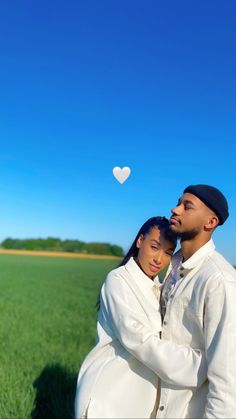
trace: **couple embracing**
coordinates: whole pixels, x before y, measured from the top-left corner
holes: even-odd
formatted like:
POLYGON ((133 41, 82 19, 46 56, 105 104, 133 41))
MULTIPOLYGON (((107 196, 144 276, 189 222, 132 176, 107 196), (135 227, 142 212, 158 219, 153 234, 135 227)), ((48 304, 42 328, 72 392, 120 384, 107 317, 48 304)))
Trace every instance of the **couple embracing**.
POLYGON ((169 221, 164 217, 153 217, 146 221, 139 231, 130 249, 119 267, 109 273, 102 287, 97 324, 97 344, 87 356, 81 367, 78 379, 75 403, 75 418, 123 418, 179 418, 236 418, 236 270, 216 250, 211 236, 217 227, 222 225, 228 217, 228 204, 224 196, 217 188, 207 185, 190 185, 184 191, 172 213, 169 221), (169 264, 164 283, 160 284, 157 273, 169 264), (180 239, 181 249, 174 254, 177 238, 180 239))

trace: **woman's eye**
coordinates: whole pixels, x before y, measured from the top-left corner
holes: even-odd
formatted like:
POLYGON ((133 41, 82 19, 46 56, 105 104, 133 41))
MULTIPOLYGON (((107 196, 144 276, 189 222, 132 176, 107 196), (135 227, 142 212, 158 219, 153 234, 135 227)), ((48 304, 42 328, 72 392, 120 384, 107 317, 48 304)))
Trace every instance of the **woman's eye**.
POLYGON ((157 250, 159 249, 155 246, 150 246, 153 248, 151 249, 157 250))

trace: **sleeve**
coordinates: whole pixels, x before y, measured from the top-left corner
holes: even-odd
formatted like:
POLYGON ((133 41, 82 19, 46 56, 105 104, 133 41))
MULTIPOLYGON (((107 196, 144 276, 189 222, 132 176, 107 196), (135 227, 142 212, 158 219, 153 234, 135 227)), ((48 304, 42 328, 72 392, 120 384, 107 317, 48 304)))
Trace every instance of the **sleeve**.
POLYGON ((204 332, 207 366, 208 371, 207 373, 209 382, 206 407, 205 409, 204 418, 235 418, 236 410, 236 284, 235 277, 228 281, 226 278, 215 278, 209 283, 205 301, 204 332))
POLYGON ((154 372, 164 381, 169 384, 184 387, 193 387, 200 386, 206 379, 206 365, 205 356, 199 351, 186 346, 179 345, 169 341, 160 339, 159 332, 151 328, 147 318, 140 309, 140 306, 133 292, 125 284, 120 277, 108 276, 107 280, 102 288, 101 297, 101 309, 113 333, 116 337, 126 349, 130 353, 154 372))

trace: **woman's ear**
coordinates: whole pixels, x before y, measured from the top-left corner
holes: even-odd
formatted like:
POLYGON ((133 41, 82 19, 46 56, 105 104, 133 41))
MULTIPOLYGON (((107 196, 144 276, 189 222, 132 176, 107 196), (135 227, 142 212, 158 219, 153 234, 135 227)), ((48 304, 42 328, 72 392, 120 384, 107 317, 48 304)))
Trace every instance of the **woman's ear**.
POLYGON ((140 248, 143 241, 143 237, 144 237, 142 233, 138 238, 136 242, 136 247, 139 248, 140 248))

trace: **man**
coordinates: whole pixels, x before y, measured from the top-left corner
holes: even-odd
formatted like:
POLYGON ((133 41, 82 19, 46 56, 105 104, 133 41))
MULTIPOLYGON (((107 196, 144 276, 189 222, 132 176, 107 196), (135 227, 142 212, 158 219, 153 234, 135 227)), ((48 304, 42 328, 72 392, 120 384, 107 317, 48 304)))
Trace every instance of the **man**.
POLYGON ((172 211, 170 222, 170 228, 181 240, 181 250, 174 255, 171 268, 163 287, 161 300, 163 320, 163 338, 181 344, 189 345, 193 348, 205 351, 207 363, 207 381, 197 389, 174 387, 162 381, 160 385, 160 400, 157 418, 236 418, 236 270, 216 251, 211 237, 216 228, 224 223, 228 216, 228 204, 222 193, 216 188, 206 185, 191 185, 186 188, 176 207, 172 211))

